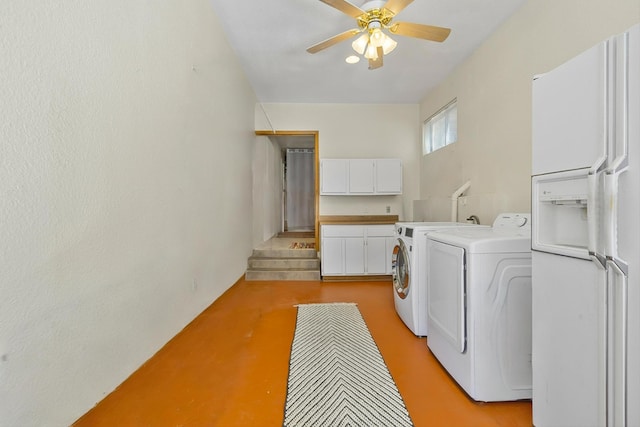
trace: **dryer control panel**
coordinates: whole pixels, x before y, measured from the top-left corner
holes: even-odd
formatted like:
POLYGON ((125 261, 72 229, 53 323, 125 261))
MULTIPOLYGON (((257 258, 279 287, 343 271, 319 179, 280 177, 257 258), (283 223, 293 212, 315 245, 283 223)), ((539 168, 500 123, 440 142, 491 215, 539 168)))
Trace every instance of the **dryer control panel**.
POLYGON ((502 213, 497 216, 493 224, 493 228, 498 229, 507 229, 530 228, 531 226, 531 215, 527 213, 502 213))

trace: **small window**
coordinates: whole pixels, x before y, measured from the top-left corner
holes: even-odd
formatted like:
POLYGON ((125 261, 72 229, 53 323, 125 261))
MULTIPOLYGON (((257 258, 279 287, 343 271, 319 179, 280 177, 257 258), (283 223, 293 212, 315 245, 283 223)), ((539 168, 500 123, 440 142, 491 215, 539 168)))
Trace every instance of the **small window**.
POLYGON ((423 156, 457 141, 457 100, 454 100, 425 121, 423 125, 423 156))

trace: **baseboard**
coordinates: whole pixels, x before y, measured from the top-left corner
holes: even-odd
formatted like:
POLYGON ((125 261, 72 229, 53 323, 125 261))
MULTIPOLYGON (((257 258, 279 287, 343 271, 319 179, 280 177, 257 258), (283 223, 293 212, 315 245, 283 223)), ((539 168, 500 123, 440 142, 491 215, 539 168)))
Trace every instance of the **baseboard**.
POLYGON ((392 277, 391 275, 360 275, 358 276, 322 276, 322 281, 331 282, 340 282, 363 281, 391 281, 392 277))

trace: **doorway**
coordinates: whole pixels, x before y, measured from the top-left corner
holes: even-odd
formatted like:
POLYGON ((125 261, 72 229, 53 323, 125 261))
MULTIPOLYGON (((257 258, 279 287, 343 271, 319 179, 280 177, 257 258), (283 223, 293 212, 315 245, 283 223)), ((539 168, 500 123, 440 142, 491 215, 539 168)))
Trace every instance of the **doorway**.
POLYGON ((314 195, 315 167, 314 163, 315 157, 313 148, 288 148, 284 150, 283 185, 283 199, 284 203, 283 214, 283 232, 313 232, 315 225, 314 195))
POLYGON ((268 137, 270 141, 278 145, 282 153, 282 184, 281 205, 282 231, 293 232, 313 233, 315 240, 316 248, 319 248, 318 218, 319 212, 319 188, 318 131, 256 131, 256 135, 268 137))

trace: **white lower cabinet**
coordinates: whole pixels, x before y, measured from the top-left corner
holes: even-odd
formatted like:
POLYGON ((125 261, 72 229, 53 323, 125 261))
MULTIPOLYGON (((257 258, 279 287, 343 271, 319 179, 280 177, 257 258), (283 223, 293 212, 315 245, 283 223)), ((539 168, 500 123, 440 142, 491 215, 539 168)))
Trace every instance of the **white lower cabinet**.
POLYGON ((322 273, 328 275, 337 275, 344 274, 345 268, 345 256, 344 243, 343 238, 329 237, 322 239, 321 247, 322 265, 322 273))
POLYGON ((366 250, 367 272, 369 274, 387 274, 386 267, 387 262, 386 261, 387 256, 386 247, 386 237, 368 237, 367 240, 366 250))
POLYGON ((344 254, 344 264, 345 266, 344 273, 350 275, 360 275, 365 273, 365 242, 363 237, 346 237, 344 240, 344 245, 345 249, 344 254))
POLYGON ((395 241, 393 223, 383 225, 322 225, 321 230, 321 267, 323 276, 379 275, 386 275, 391 274, 391 257, 395 241))

